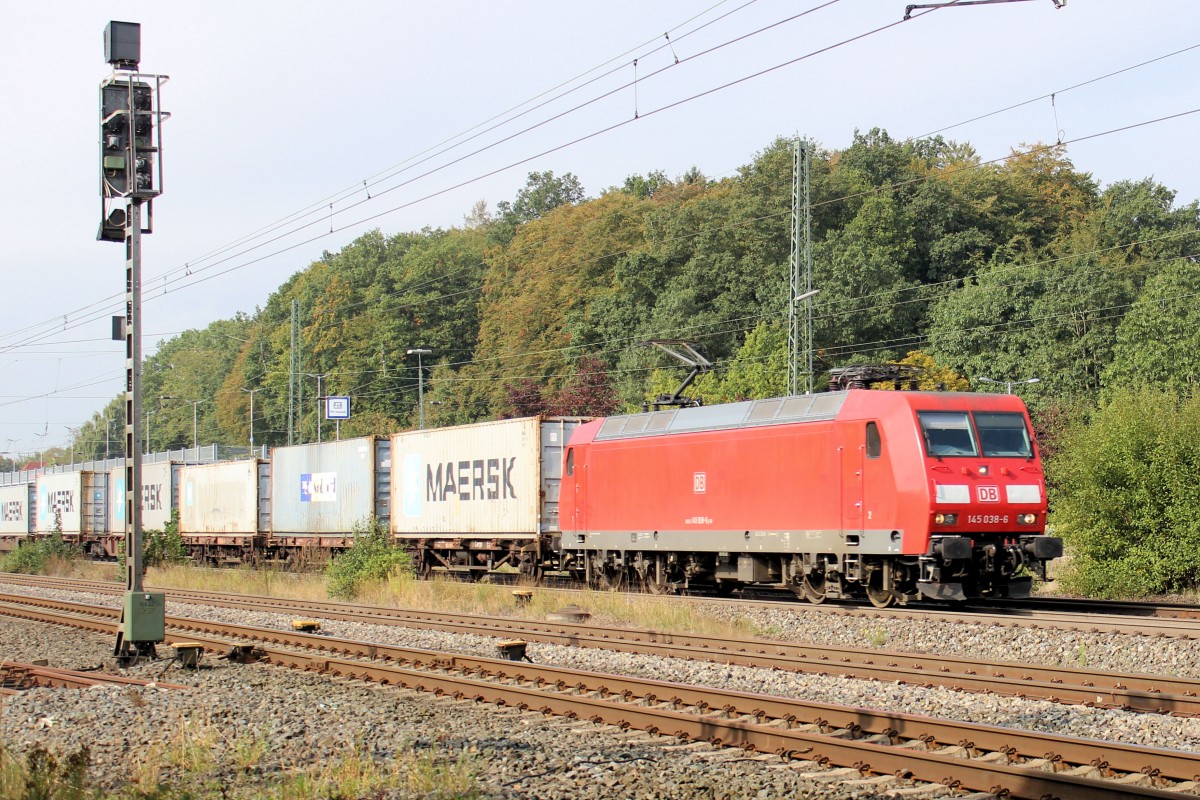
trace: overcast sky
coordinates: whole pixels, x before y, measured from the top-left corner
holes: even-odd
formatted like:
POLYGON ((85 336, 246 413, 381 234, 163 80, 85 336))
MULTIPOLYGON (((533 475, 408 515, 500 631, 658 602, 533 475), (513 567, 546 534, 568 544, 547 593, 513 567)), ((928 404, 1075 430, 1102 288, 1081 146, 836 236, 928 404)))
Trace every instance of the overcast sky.
POLYGON ((512 200, 530 171, 573 172, 592 197, 631 174, 662 170, 675 177, 695 166, 710 179, 729 175, 779 136, 805 135, 832 149, 848 146, 856 130, 884 127, 897 140, 932 133, 971 143, 986 161, 1025 143, 1065 141, 1074 164, 1104 184, 1150 176, 1176 191, 1180 204, 1200 198, 1199 115, 1200 33, 1196 0, 1069 0, 1064 8, 1039 0, 916 12, 903 24, 906 0, 605 0, 601 2, 444 0, 432 1, 130 3, 102 0, 50 0, 7 7, 3 220, 0 338, 0 451, 25 453, 70 440, 67 426, 79 425, 122 389, 123 345, 110 340, 109 316, 121 310, 125 263, 121 244, 98 242, 98 84, 111 73, 103 55, 103 29, 110 19, 142 23, 142 72, 170 75, 163 92, 165 192, 154 204, 155 233, 144 240, 146 351, 164 338, 264 304, 271 290, 326 250, 335 251, 376 226, 386 233, 459 225, 475 203, 512 200), (303 211, 315 212, 267 236, 228 246, 303 211))

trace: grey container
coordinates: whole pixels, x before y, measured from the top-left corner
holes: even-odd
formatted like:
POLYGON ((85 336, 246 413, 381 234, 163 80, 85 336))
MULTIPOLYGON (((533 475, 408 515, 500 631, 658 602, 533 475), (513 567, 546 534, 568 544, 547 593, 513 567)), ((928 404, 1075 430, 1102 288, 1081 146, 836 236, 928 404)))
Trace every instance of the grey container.
POLYGON ((271 461, 272 537, 321 537, 350 535, 355 526, 375 516, 386 522, 390 489, 390 441, 371 436, 347 440, 274 448, 271 461))

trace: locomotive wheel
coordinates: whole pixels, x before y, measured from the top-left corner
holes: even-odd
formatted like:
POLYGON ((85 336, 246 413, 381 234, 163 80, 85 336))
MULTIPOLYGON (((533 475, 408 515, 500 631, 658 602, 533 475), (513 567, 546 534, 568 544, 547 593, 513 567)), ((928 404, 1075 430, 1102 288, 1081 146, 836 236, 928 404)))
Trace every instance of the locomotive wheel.
POLYGON ((822 603, 826 600, 825 587, 825 574, 814 572, 804 576, 803 581, 803 595, 806 600, 813 604, 818 604, 822 603))
POLYGON ((624 568, 606 568, 600 573, 599 580, 599 588, 603 590, 620 591, 624 590, 626 582, 626 572, 624 568))
POLYGON ((887 608, 894 604, 896 599, 893 593, 883 588, 883 575, 881 570, 875 570, 870 573, 866 587, 866 593, 869 600, 874 607, 882 609, 887 608))

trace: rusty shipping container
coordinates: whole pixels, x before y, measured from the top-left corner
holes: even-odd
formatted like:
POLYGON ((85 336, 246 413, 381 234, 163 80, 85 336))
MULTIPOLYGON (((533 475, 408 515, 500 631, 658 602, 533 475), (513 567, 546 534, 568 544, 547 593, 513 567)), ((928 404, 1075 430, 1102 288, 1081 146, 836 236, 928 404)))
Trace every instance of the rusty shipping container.
POLYGON ((242 537, 253 536, 262 531, 269 530, 269 487, 268 464, 255 459, 201 465, 186 465, 179 468, 179 493, 180 531, 186 536, 192 534, 234 534, 242 537))
POLYGON ((357 524, 363 523, 375 516, 387 522, 389 493, 390 441, 371 436, 346 440, 273 448, 271 461, 272 535, 275 539, 296 537, 341 538, 349 535, 357 524))
POLYGON ((486 536, 492 539, 521 539, 558 531, 558 489, 561 478, 562 452, 571 430, 585 420, 574 418, 546 418, 534 417, 401 433, 391 435, 393 483, 390 524, 392 532, 400 537, 451 536, 486 536))
POLYGON ((107 491, 108 476, 106 472, 79 471, 39 475, 37 482, 37 499, 35 515, 35 531, 45 535, 58 529, 65 536, 72 537, 101 535, 106 533, 108 520, 107 491))
POLYGON ((10 549, 31 533, 35 506, 35 484, 16 484, 8 486, 0 487, 0 549, 10 549))
MULTIPOLYGON (((170 521, 172 507, 177 507, 180 465, 176 462, 163 461, 142 464, 142 524, 144 530, 163 530, 170 521)), ((118 467, 109 471, 109 515, 108 529, 114 536, 124 536, 126 522, 125 467, 118 467)))

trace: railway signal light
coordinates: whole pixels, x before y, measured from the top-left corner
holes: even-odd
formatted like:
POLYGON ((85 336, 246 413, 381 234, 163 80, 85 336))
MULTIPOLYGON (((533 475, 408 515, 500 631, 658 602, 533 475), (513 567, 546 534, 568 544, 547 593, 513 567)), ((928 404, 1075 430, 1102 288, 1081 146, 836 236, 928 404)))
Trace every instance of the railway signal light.
POLYGON ((154 89, 147 83, 121 75, 115 75, 101 85, 101 194, 106 198, 132 197, 145 199, 157 196, 154 177, 154 156, 158 149, 155 139, 155 116, 154 89))

